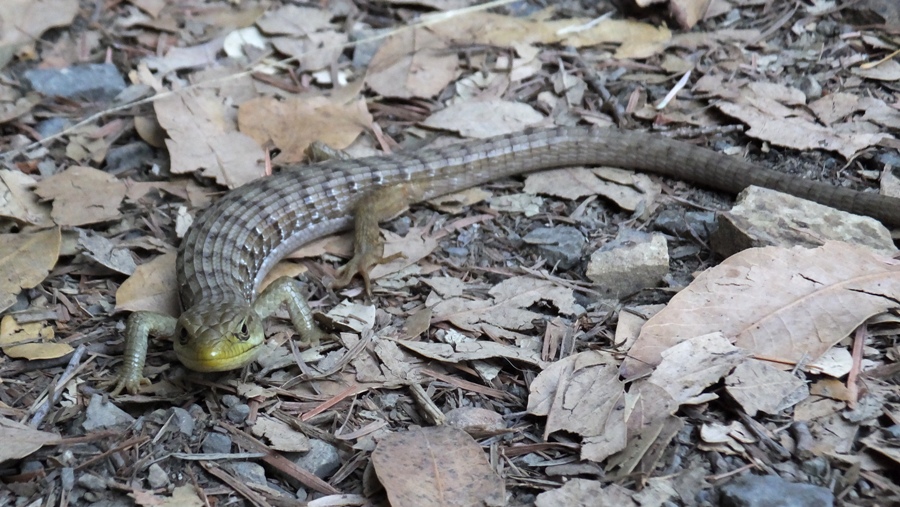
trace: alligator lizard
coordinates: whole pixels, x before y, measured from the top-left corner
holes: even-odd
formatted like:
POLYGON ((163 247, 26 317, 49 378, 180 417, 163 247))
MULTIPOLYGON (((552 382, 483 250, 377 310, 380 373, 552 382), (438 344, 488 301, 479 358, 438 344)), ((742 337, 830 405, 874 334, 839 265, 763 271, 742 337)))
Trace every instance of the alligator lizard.
POLYGON ((149 312, 133 312, 126 324, 126 354, 114 392, 137 392, 142 384, 150 382, 142 376, 149 334, 172 335, 177 356, 186 367, 199 371, 222 371, 242 367, 254 359, 264 341, 262 320, 286 303, 293 324, 304 343, 315 344, 324 335, 313 322, 312 313, 301 294, 299 282, 283 276, 257 295, 257 286, 276 262, 303 244, 351 226, 355 212, 356 247, 354 256, 342 272, 341 283, 360 273, 368 286, 368 270, 381 261, 382 251, 377 223, 398 214, 408 205, 511 175, 565 166, 604 165, 653 172, 734 194, 751 185, 771 188, 851 212, 874 217, 889 225, 900 226, 900 199, 848 190, 771 171, 736 157, 727 156, 683 142, 644 133, 599 128, 561 127, 518 133, 407 154, 347 160, 334 160, 311 166, 290 169, 233 190, 201 214, 184 239, 177 255, 177 278, 183 312, 178 319, 149 312))

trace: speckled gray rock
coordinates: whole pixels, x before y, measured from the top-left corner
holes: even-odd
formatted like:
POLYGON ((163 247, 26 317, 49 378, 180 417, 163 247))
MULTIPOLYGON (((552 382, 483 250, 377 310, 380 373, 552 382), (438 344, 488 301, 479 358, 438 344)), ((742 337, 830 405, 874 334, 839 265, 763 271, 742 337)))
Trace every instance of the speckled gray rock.
POLYGON ((310 450, 305 453, 291 453, 289 458, 302 468, 310 472, 323 479, 329 476, 341 466, 341 459, 337 449, 329 443, 316 439, 310 439, 310 450))
POLYGON ((554 227, 540 227, 529 232, 523 239, 525 243, 530 245, 543 257, 547 260, 549 265, 564 270, 570 269, 580 261, 586 240, 584 236, 577 228, 569 226, 558 226, 554 227))
POLYGON ((172 421, 177 427, 179 432, 187 436, 192 435, 195 427, 195 421, 188 411, 179 407, 172 407, 172 421))
POLYGON ((875 219, 856 215, 769 189, 751 186, 740 193, 735 206, 729 211, 718 215, 718 227, 711 237, 711 245, 716 253, 725 258, 750 247, 779 246, 788 247, 797 246, 817 247, 831 240, 843 241, 855 245, 867 247, 882 254, 891 255, 897 252, 888 229, 875 219))
POLYGON ((682 238, 697 238, 704 242, 716 226, 715 221, 715 213, 708 211, 687 211, 682 208, 669 208, 659 213, 653 222, 654 227, 663 232, 682 238))
POLYGON ((218 433, 209 433, 207 436, 201 446, 201 450, 205 453, 211 454, 222 453, 228 453, 231 451, 232 441, 228 436, 218 433))
POLYGON ((109 402, 104 402, 102 396, 96 394, 92 396, 86 411, 85 421, 81 424, 86 431, 93 431, 99 429, 131 424, 135 419, 130 415, 109 402))
POLYGON ((832 507, 834 502, 834 496, 829 489, 808 484, 793 483, 774 475, 760 476, 747 474, 718 487, 720 507, 832 507))
POLYGON ((71 121, 63 117, 53 117, 38 123, 35 128, 40 135, 44 138, 51 136, 63 131, 63 130, 71 125, 71 121))
POLYGON ((657 233, 650 234, 623 228, 616 239, 592 253, 585 275, 597 285, 597 289, 612 297, 622 298, 635 293, 643 289, 657 286, 669 271, 669 258, 667 244, 664 235, 657 233))
POLYGON ((106 480, 90 473, 85 473, 78 477, 77 482, 78 485, 86 489, 93 491, 102 491, 107 489, 107 485, 106 480))
POLYGON ((225 414, 227 419, 232 422, 238 424, 243 423, 248 418, 250 413, 250 409, 249 405, 245 404, 238 404, 234 406, 229 408, 228 408, 225 414))
POLYGON ((110 101, 126 88, 126 83, 113 64, 85 64, 59 69, 31 69, 23 73, 24 80, 36 91, 46 96, 59 96, 78 100, 99 101, 110 101))
POLYGON ((114 147, 109 150, 106 157, 107 167, 107 172, 116 175, 148 165, 154 154, 150 146, 140 141, 127 144, 127 145, 114 147))
POLYGON ((147 475, 148 482, 152 488, 157 489, 165 487, 169 484, 170 481, 168 476, 159 464, 155 463, 148 468, 147 475))
POLYGON ((259 464, 251 462, 242 462, 238 461, 225 464, 224 467, 230 470, 236 476, 244 481, 262 485, 266 485, 267 481, 264 468, 259 464))
POLYGON ((224 394, 220 399, 223 405, 227 407, 232 407, 240 403, 240 398, 234 395, 230 394, 224 394))

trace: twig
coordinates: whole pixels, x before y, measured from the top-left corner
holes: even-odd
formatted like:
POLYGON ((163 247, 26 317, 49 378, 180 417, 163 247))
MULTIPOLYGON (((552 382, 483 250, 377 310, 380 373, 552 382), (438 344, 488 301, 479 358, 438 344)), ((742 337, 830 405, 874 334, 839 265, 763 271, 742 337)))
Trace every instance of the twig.
POLYGON ((54 385, 41 405, 36 410, 29 424, 33 427, 38 427, 49 412, 51 406, 56 404, 69 381, 73 379, 75 374, 88 364, 87 362, 79 368, 82 357, 86 351, 86 346, 83 344, 77 347, 72 355, 66 368, 58 382, 54 385))

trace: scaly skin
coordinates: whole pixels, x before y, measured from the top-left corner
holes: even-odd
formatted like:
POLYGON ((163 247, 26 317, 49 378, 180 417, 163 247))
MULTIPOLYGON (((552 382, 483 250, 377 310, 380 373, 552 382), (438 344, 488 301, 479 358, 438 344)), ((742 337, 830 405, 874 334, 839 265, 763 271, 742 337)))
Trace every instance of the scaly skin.
POLYGON ((900 199, 848 190, 771 171, 741 159, 682 142, 643 133, 598 128, 562 127, 506 135, 408 154, 349 160, 333 160, 313 166, 291 168, 231 191, 199 217, 181 244, 176 267, 182 306, 186 309, 179 319, 140 311, 129 318, 126 331, 126 355, 114 393, 124 389, 133 393, 149 381, 142 377, 148 334, 175 335, 175 353, 187 367, 201 371, 220 371, 240 368, 253 360, 265 338, 261 321, 283 304, 288 307, 293 324, 305 343, 316 344, 324 334, 314 323, 297 281, 283 277, 256 297, 260 281, 276 262, 305 243, 349 227, 356 213, 356 251, 338 281, 344 282, 361 273, 368 289, 368 270, 382 259, 378 224, 412 204, 503 177, 545 169, 582 165, 608 165, 657 173, 734 194, 751 185, 775 189, 850 212, 872 216, 892 226, 900 225, 900 199))

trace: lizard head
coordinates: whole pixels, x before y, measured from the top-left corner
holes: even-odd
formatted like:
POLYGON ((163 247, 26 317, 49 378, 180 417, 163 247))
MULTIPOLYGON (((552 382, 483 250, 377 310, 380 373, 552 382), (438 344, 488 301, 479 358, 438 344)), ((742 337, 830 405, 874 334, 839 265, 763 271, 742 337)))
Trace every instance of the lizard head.
POLYGON ((199 303, 181 314, 173 338, 175 352, 179 360, 187 367, 195 371, 204 372, 226 371, 243 367, 253 361, 261 350, 265 339, 262 320, 256 312, 247 305, 237 305, 233 303, 213 304, 199 303))

